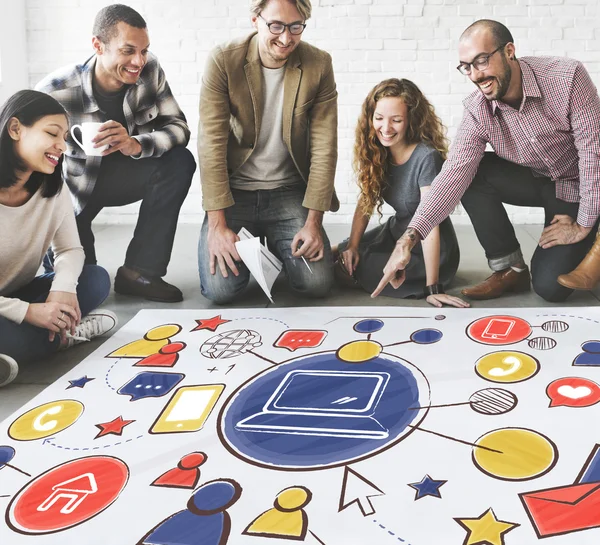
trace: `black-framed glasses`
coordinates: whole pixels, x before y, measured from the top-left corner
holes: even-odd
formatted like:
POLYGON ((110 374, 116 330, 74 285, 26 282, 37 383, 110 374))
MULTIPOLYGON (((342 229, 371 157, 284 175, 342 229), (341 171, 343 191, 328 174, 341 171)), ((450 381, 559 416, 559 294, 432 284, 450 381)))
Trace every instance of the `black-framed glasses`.
POLYGON ((474 59, 471 63, 462 62, 457 66, 457 70, 462 74, 466 76, 470 75, 471 71, 471 66, 480 71, 487 69, 489 65, 489 59, 497 52, 501 49, 505 47, 509 42, 508 42, 501 45, 489 54, 484 54, 480 55, 474 59))
POLYGON ((296 22, 289 24, 285 24, 278 22, 268 22, 259 14, 258 16, 264 21, 268 28, 271 33, 275 35, 280 35, 284 33, 286 28, 290 29, 289 30, 290 34, 295 35, 301 35, 307 25, 304 23, 296 22))

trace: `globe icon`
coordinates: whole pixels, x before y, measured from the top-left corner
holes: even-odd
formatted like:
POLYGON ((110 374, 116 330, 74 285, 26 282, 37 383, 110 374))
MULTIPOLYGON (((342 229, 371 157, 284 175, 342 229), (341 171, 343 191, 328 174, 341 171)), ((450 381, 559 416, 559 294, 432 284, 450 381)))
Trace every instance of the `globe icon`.
POLYGON ((207 358, 216 359, 227 359, 237 357, 253 349, 262 345, 261 336, 255 331, 244 329, 239 330, 233 330, 216 335, 204 342, 200 349, 200 353, 207 358))

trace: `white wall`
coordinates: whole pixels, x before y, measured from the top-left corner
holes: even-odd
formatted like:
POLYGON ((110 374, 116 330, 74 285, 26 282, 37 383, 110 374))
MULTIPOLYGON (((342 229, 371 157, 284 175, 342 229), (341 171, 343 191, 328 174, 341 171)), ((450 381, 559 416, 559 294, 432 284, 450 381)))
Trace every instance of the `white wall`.
POLYGON ((2 5, 2 14, 0 18, 0 105, 4 102, 8 97, 18 90, 28 87, 29 75, 28 71, 27 58, 26 13, 26 0, 3 0, 2 5))
MULTIPOLYGON (((313 15, 302 38, 332 53, 339 94, 339 154, 336 185, 342 204, 339 213, 326 215, 327 222, 350 222, 356 200, 356 190, 350 166, 354 127, 362 101, 373 85, 387 77, 404 77, 414 80, 427 95, 453 136, 462 113, 461 100, 474 86, 456 71, 458 38, 466 26, 480 18, 493 18, 506 24, 515 37, 517 55, 567 55, 583 61, 597 86, 600 86, 600 15, 599 0, 313 0, 313 15)), ((130 0, 128 4, 141 12, 148 22, 152 50, 159 57, 175 94, 190 123, 194 139, 189 146, 194 151, 200 83, 207 54, 214 45, 251 31, 247 0, 130 0)), ((91 29, 94 16, 99 8, 114 2, 103 0, 27 0, 27 47, 29 54, 29 82, 32 86, 47 73, 61 65, 84 61, 91 52, 91 29)), ((198 177, 184 206, 182 221, 201 221, 200 183, 198 177)), ((137 206, 106 210, 101 217, 105 221, 134 221, 137 206)), ((537 222, 543 220, 538 211, 511 207, 511 216, 515 222, 537 222)), ((455 223, 469 222, 459 209, 455 214, 455 223)))

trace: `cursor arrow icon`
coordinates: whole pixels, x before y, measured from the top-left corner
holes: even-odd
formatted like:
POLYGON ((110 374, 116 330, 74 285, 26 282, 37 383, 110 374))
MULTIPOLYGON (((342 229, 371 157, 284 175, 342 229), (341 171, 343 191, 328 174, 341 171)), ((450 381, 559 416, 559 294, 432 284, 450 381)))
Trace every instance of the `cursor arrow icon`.
POLYGON ((375 514, 375 510, 371 502, 371 498, 384 495, 386 494, 374 484, 358 473, 345 465, 342 487, 339 504, 338 513, 353 504, 357 504, 364 517, 375 514))

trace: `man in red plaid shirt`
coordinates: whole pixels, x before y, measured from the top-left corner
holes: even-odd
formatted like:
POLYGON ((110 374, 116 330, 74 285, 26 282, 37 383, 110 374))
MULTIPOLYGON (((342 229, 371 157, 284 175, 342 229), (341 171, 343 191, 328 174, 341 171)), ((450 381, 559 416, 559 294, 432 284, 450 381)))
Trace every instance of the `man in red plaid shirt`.
POLYGON ((474 299, 491 299, 508 292, 524 292, 532 287, 544 299, 554 302, 564 301, 573 291, 557 282, 558 276, 571 270, 580 262, 592 245, 600 213, 600 100, 596 89, 583 65, 576 60, 556 57, 517 57, 512 35, 504 25, 492 20, 479 20, 464 31, 459 42, 459 71, 470 79, 478 88, 464 100, 464 116, 446 163, 417 210, 407 230, 399 240, 385 268, 383 277, 373 296, 378 295, 388 282, 397 288, 404 280, 404 270, 410 258, 410 250, 450 213, 460 200, 469 215, 493 274, 482 283, 463 290, 463 294, 474 299), (503 204, 545 208, 545 227, 531 261, 531 276, 503 204), (485 152, 488 143, 494 151, 485 152))

